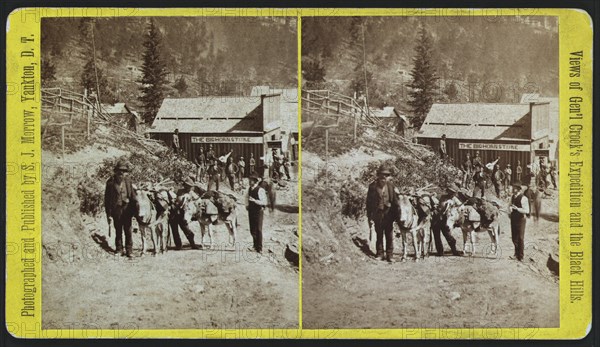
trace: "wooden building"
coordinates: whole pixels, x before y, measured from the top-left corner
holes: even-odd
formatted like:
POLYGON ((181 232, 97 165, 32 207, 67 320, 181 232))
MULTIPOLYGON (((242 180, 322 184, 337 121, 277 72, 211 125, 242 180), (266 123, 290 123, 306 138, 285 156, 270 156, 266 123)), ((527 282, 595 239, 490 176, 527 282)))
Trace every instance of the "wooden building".
POLYGON ((390 130, 395 132, 401 136, 406 136, 410 124, 407 117, 400 112, 393 106, 387 106, 382 109, 372 109, 373 116, 377 118, 380 122, 390 130))
POLYGON ((549 125, 548 118, 549 106, 548 102, 523 104, 495 104, 475 103, 453 104, 433 104, 422 126, 416 135, 419 143, 429 145, 438 153, 441 135, 446 135, 447 154, 458 167, 465 161, 467 152, 473 157, 478 150, 483 163, 488 163, 500 158, 499 163, 502 170, 510 162, 514 173, 519 160, 525 174, 527 164, 540 159, 547 160, 549 153, 549 125))
POLYGON ((234 96, 230 97, 214 96, 195 98, 173 99, 165 98, 148 132, 151 137, 165 142, 170 148, 175 128, 179 131, 180 146, 189 160, 193 160, 202 148, 207 152, 210 145, 212 145, 216 155, 221 156, 232 150, 235 163, 242 155, 248 165, 251 152, 256 160, 257 168, 261 163, 261 159, 271 147, 281 148, 281 127, 280 94, 265 95, 246 97, 234 96))
POLYGON ((141 118, 137 112, 132 110, 127 104, 123 103, 115 103, 114 105, 106 104, 102 105, 103 110, 110 116, 112 120, 122 126, 127 128, 132 131, 138 132, 142 121, 141 118))
POLYGON ((298 88, 292 88, 278 89, 267 86, 254 86, 251 91, 251 96, 280 94, 281 128, 281 150, 283 153, 288 155, 290 160, 295 161, 299 158, 298 133, 298 88))

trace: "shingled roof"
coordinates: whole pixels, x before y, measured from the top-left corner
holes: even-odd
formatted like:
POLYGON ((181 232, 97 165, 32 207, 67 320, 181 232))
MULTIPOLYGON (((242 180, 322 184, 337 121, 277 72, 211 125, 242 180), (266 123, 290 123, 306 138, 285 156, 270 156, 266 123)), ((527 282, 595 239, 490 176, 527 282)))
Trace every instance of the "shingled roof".
POLYGON ((263 124, 261 102, 261 97, 219 97, 209 96, 198 98, 164 99, 160 109, 151 126, 150 133, 156 133, 173 132, 175 128, 184 133, 263 133, 263 124))
POLYGON ((424 138, 440 138, 443 133, 450 139, 471 139, 494 140, 518 140, 529 141, 531 136, 530 113, 530 106, 526 104, 496 104, 474 103, 466 103, 462 104, 433 104, 417 136, 424 138))

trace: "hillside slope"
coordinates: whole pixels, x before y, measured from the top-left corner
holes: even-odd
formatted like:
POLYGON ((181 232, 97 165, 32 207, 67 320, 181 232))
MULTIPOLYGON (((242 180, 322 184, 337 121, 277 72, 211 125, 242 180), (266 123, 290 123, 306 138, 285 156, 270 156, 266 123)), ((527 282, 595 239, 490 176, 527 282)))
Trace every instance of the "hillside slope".
MULTIPOLYGON (((233 192, 226 187, 221 190, 237 195, 239 222, 236 246, 229 246, 226 226, 216 226, 214 248, 192 251, 183 236, 184 249, 177 252, 171 244, 166 254, 140 256, 141 238, 139 233, 133 233, 134 258, 130 260, 114 253, 114 231, 109 235, 103 204, 104 185, 118 157, 127 157, 136 165, 131 174, 137 184, 142 180, 156 182, 162 177, 169 177, 178 182, 180 175, 191 172, 192 164, 170 156, 160 144, 152 145, 159 155, 151 155, 144 146, 130 139, 117 128, 99 126, 91 142, 81 142, 82 147, 62 158, 50 150, 43 150, 42 161, 44 178, 42 184, 42 236, 43 246, 42 269, 42 324, 43 328, 131 329, 292 328, 298 325, 298 270, 285 257, 286 247, 297 243, 298 206, 297 201, 297 181, 291 181, 287 187, 278 190, 278 203, 275 211, 264 213, 264 253, 260 255, 247 249, 253 244, 241 192, 233 192)), ((198 223, 192 222, 191 227, 197 243, 201 242, 198 223)), ((146 244, 152 252, 150 237, 146 234, 146 244)))
MULTIPOLYGON (((393 179, 401 190, 422 187, 429 183, 433 183, 439 196, 443 191, 444 183, 452 180, 454 170, 450 167, 440 166, 423 151, 425 162, 390 144, 376 147, 367 145, 349 149, 346 153, 328 158, 329 173, 324 174, 325 163, 320 154, 303 151, 302 217, 303 327, 311 329, 334 328, 470 328, 491 326, 496 327, 557 327, 559 322, 558 249, 558 194, 543 200, 541 219, 535 223, 532 218, 527 221, 525 260, 521 263, 508 258, 514 250, 510 234, 510 223, 506 214, 501 214, 499 253, 495 256, 488 254, 492 244, 487 233, 477 233, 476 254, 472 257, 453 257, 445 240, 443 240, 446 254, 442 257, 432 256, 421 262, 408 261, 390 264, 374 258, 375 240, 369 240, 368 224, 364 214, 367 185, 374 177, 374 172, 380 163, 385 161, 395 166, 393 179)), ((463 237, 459 228, 452 231, 459 249, 463 250, 463 237)), ((394 258, 399 261, 402 252, 401 239, 396 236, 394 258)), ((407 245, 409 257, 414 254, 410 237, 407 245)), ((374 133, 373 138, 384 138, 374 133)))

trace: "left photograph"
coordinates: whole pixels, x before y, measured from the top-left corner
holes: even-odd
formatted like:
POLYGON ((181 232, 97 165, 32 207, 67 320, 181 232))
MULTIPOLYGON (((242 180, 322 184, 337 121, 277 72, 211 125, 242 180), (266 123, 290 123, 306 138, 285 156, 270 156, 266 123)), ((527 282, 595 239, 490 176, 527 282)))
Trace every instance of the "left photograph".
POLYGON ((42 187, 42 329, 295 329, 299 327, 298 212, 298 37, 296 17, 67 17, 41 19, 42 187))

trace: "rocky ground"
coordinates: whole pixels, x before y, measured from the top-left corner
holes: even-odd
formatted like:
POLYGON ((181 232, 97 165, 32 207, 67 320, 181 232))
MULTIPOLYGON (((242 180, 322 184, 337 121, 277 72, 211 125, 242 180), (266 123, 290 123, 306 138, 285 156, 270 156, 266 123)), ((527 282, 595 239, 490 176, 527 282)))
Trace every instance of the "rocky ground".
MULTIPOLYGON (((336 188, 344 177, 356 177, 368 162, 387 155, 361 149, 329 160, 329 166, 335 169, 328 185, 322 185, 316 176, 303 178, 303 263, 303 327, 307 329, 332 328, 400 328, 555 327, 559 326, 558 243, 558 194, 553 190, 553 196, 542 200, 543 214, 537 223, 531 219, 527 221, 525 258, 522 263, 508 258, 514 251, 510 235, 510 225, 507 214, 501 214, 500 251, 497 256, 488 255, 490 240, 487 233, 477 233, 477 253, 472 257, 452 257, 445 241, 445 257, 432 256, 420 262, 409 261, 390 264, 373 258, 374 240, 369 243, 367 221, 361 218, 357 221, 341 216, 336 188)), ((303 173, 319 172, 324 162, 312 153, 303 153, 303 173)), ((462 251, 462 233, 457 229, 452 232, 457 241, 458 247, 462 251)), ((401 255, 400 239, 396 238, 395 256, 398 260, 401 255)))
MULTIPOLYGON (((286 247, 297 243, 298 206, 297 199, 297 180, 293 179, 287 187, 278 189, 278 204, 273 212, 265 212, 264 229, 264 248, 262 256, 247 249, 253 243, 248 228, 248 218, 244 205, 237 205, 240 216, 236 246, 227 246, 228 233, 225 226, 218 226, 213 249, 191 250, 185 242, 182 251, 170 249, 166 254, 139 256, 141 245, 140 233, 134 234, 134 257, 131 261, 111 253, 114 243, 114 232, 110 238, 104 212, 94 218, 80 214, 75 190, 78 181, 95 170, 101 159, 119 156, 128 153, 107 144, 93 144, 62 159, 47 150, 43 154, 43 265, 42 324, 44 329, 63 328, 159 329, 220 328, 293 328, 298 326, 299 286, 299 274, 297 268, 285 258, 286 247)), ((192 223, 197 243, 200 239, 198 223, 192 223)), ((146 244, 152 246, 147 236, 146 244)))

